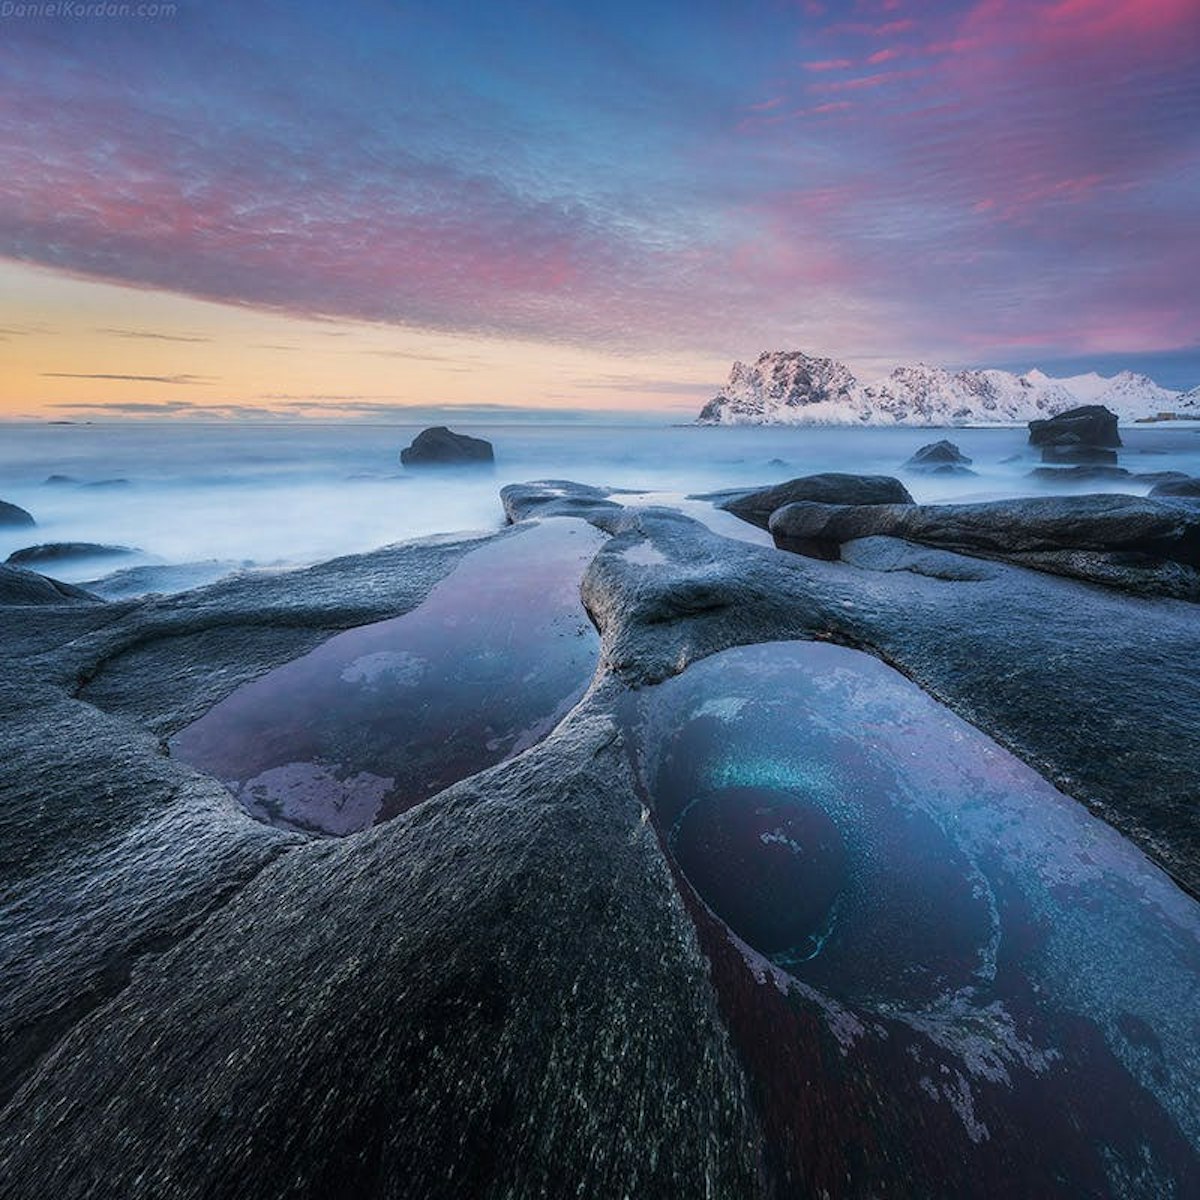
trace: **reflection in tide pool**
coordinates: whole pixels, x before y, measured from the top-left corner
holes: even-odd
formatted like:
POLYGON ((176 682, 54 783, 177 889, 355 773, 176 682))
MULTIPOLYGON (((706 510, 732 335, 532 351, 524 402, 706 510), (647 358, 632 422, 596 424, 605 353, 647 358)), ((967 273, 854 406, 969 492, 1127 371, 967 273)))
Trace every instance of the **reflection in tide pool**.
POLYGON ((798 1188, 865 1196, 900 1179, 921 1181, 921 1195, 1200 1196, 1200 908, 1130 843, 895 671, 867 654, 818 643, 780 643, 741 648, 713 656, 636 698, 628 713, 640 771, 666 845, 696 897, 691 902, 735 1040, 755 1080, 774 1165, 798 1188))
POLYGON ((578 589, 583 572, 604 537, 582 521, 558 519, 531 525, 471 552, 417 609, 400 617, 338 634, 312 652, 240 688, 172 740, 171 753, 223 781, 252 815, 270 823, 332 834, 346 834, 394 816, 457 781, 521 751, 546 735, 582 696, 596 667, 600 642, 582 607, 578 589))

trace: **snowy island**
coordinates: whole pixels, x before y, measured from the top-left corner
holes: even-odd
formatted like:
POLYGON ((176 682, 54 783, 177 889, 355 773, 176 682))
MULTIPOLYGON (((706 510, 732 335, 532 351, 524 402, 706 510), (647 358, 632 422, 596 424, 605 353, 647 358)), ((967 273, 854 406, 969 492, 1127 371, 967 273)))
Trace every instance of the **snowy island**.
POLYGON ((1101 404, 1124 420, 1143 420, 1165 414, 1200 417, 1200 387, 1182 393, 1162 387, 1146 376, 1125 370, 1109 378, 1094 373, 1055 379, 1036 369, 1020 375, 997 369, 952 371, 923 364, 899 366, 882 380, 861 382, 844 363, 798 351, 771 351, 760 354, 753 364, 735 362, 724 389, 704 406, 696 422, 701 425, 893 425, 938 426, 978 424, 1020 424, 1084 404, 1101 404))

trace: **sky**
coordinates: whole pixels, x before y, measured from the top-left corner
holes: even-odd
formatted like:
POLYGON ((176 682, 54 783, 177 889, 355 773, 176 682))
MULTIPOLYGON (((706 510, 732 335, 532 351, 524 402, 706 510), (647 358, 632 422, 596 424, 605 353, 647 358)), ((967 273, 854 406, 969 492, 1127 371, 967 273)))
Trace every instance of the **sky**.
POLYGON ((187 0, 106 7, 4 0, 0 27, 0 417, 253 416, 382 419, 406 407, 693 412, 722 382, 733 360, 780 348, 832 355, 870 377, 899 362, 1145 371, 1169 387, 1200 384, 1200 0, 806 0, 415 3, 187 0))

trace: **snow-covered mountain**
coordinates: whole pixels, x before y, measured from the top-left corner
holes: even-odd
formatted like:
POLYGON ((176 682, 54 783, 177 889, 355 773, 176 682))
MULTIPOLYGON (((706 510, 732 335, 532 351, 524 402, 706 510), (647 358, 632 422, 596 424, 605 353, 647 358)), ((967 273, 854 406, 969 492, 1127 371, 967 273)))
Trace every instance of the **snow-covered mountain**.
POLYGON ((1175 402, 1174 411, 1183 414, 1194 415, 1200 417, 1200 385, 1180 395, 1175 402))
POLYGON ((1020 424, 1083 404, 1102 404, 1126 421, 1170 411, 1200 410, 1199 388, 1184 395, 1160 386, 1146 376, 1124 371, 1109 378, 1093 373, 1055 380, 1037 369, 1020 375, 1000 370, 967 370, 952 372, 923 364, 899 367, 882 381, 860 382, 844 364, 798 351, 763 352, 753 364, 734 363, 727 386, 703 407, 696 423, 708 425, 729 424, 907 425, 1020 424))

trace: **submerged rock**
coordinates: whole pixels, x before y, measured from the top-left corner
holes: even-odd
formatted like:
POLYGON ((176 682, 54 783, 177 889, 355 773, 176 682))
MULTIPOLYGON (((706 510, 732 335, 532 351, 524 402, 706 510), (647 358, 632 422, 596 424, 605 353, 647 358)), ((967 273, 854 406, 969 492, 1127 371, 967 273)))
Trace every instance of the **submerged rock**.
POLYGON ((456 433, 445 427, 430 427, 419 433, 410 446, 401 451, 400 458, 402 464, 407 467, 493 463, 494 455, 492 445, 486 440, 456 433))
POLYGON ((30 513, 18 506, 8 502, 0 501, 0 527, 30 527, 35 526, 36 522, 30 513))
POLYGON ((718 506, 766 530, 771 514, 777 509, 791 502, 809 500, 832 504, 866 505, 887 504, 909 504, 914 501, 903 484, 891 477, 834 473, 824 473, 797 478, 768 488, 750 492, 720 493, 715 498, 718 506))

